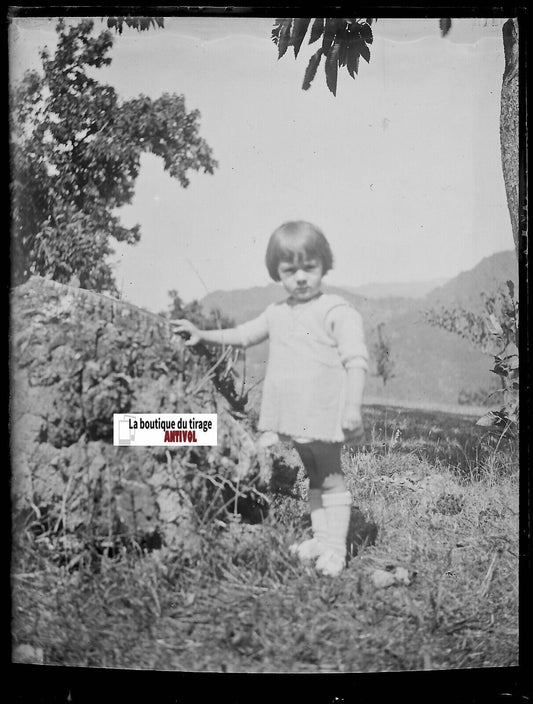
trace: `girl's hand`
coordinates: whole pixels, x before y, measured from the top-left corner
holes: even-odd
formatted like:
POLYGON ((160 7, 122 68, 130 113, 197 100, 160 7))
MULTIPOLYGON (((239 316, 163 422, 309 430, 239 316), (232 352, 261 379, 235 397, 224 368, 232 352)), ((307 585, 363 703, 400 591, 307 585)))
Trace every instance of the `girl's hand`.
POLYGON ((188 338, 186 338, 185 345, 190 346, 194 346, 202 341, 201 331, 191 322, 185 319, 181 319, 179 320, 174 320, 170 321, 171 326, 174 334, 177 334, 181 336, 188 335, 188 338))
POLYGON ((363 441, 364 437, 364 431, 360 407, 347 407, 344 411, 342 419, 342 426, 344 433, 346 442, 355 443, 359 443, 363 441))

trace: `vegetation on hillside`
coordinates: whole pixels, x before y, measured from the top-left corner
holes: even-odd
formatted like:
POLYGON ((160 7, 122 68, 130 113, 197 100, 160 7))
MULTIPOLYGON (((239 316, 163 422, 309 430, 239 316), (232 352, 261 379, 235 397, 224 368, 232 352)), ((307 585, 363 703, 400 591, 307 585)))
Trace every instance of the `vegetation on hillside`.
POLYGON ((490 412, 480 419, 480 424, 489 425, 500 425, 506 428, 516 428, 518 424, 519 360, 518 351, 518 320, 519 316, 518 303, 514 293, 514 282, 510 280, 493 295, 482 295, 484 315, 480 315, 462 307, 450 309, 446 308, 437 309, 433 308, 426 311, 426 319, 432 325, 445 329, 462 337, 478 347, 483 351, 493 355, 494 363, 491 371, 499 377, 501 386, 500 410, 490 412))

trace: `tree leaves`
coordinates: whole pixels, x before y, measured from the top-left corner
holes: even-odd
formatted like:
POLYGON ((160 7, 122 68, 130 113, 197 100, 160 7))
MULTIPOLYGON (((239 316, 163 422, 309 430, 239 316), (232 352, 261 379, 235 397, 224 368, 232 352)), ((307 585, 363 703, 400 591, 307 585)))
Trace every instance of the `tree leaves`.
POLYGON ((138 31, 146 31, 152 28, 164 28, 164 17, 108 17, 107 22, 107 26, 109 29, 114 28, 117 33, 122 34, 124 24, 129 28, 135 29, 138 31))
POLYGON ((272 32, 272 38, 278 47, 278 60, 286 53, 291 37, 292 18, 278 18, 272 32))
POLYGON ((114 88, 98 82, 93 69, 109 64, 113 37, 109 30, 93 36, 93 21, 85 20, 69 28, 60 20, 57 26, 58 42, 54 56, 41 52, 42 72, 27 73, 12 92, 11 129, 13 228, 13 275, 15 283, 20 283, 33 274, 47 275, 65 283, 75 273, 84 287, 114 292, 114 283, 108 257, 111 252, 110 239, 133 244, 140 238, 139 227, 123 227, 114 209, 131 202, 140 166, 140 153, 148 151, 160 157, 166 170, 186 188, 190 170, 212 173, 217 164, 208 145, 199 135, 199 112, 186 110, 184 96, 165 94, 156 100, 143 96, 127 101, 120 100, 114 88))
POLYGON ((325 64, 326 84, 329 90, 336 96, 339 67, 345 67, 353 79, 358 72, 360 56, 370 62, 370 52, 369 45, 374 41, 371 26, 372 18, 361 20, 353 18, 314 18, 312 22, 307 18, 277 18, 272 31, 272 39, 278 47, 278 60, 286 53, 288 46, 293 46, 295 57, 297 57, 310 24, 309 45, 322 38, 321 47, 309 60, 302 85, 302 90, 308 90, 316 74, 322 55, 326 58, 325 64))
POLYGON ((358 41, 351 41, 348 46, 347 55, 347 70, 351 77, 355 79, 355 74, 359 73, 358 72, 360 52, 359 51, 358 41))
POLYGON ((367 44, 371 44, 373 41, 373 36, 371 28, 369 23, 365 22, 360 24, 360 36, 367 44))
POLYGON ((326 18, 325 23, 325 27, 323 33, 322 50, 324 54, 328 57, 329 51, 331 50, 335 37, 336 33, 338 29, 341 25, 341 21, 336 18, 326 18))
POLYGON ((311 44, 318 40, 322 35, 324 28, 324 22, 325 22, 324 18, 316 18, 313 23, 311 30, 309 41, 309 44, 311 44))
POLYGON ((370 61, 370 51, 367 45, 363 40, 360 40, 358 44, 358 48, 361 56, 369 63, 370 61))
POLYGON ((452 24, 452 22, 450 18, 441 18, 439 21, 439 25, 441 33, 441 36, 444 37, 448 34, 451 28, 452 24))
POLYGON ((294 49, 295 58, 297 57, 302 43, 310 22, 310 18, 306 19, 295 19, 291 39, 291 43, 294 49))
POLYGON ((308 90, 315 76, 322 56, 322 49, 320 48, 311 58, 309 62, 304 76, 304 80, 302 86, 302 90, 308 90))
POLYGON ((347 61, 348 39, 348 31, 345 25, 338 30, 335 42, 339 45, 338 56, 337 58, 339 67, 346 66, 347 61))
POLYGON ((335 97, 337 86, 338 60, 339 60, 340 42, 335 42, 332 48, 326 56, 325 68, 326 76, 326 84, 335 97))

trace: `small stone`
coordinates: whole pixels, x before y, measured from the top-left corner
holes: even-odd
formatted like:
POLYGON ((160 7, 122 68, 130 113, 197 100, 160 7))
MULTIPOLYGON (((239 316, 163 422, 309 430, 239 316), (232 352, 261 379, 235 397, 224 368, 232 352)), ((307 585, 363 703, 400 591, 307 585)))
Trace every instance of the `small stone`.
POLYGON ((377 569, 372 572, 371 577, 373 583, 376 588, 386 588, 395 584, 395 577, 393 573, 385 570, 377 569))
POLYGON ((396 583, 400 584, 409 585, 411 580, 410 579, 409 573, 407 569, 403 567, 397 567, 393 572, 396 583))
POLYGON ((43 649, 39 647, 35 647, 28 644, 20 644, 14 648, 12 656, 14 662, 31 664, 29 663, 43 664, 44 658, 43 653, 43 649))

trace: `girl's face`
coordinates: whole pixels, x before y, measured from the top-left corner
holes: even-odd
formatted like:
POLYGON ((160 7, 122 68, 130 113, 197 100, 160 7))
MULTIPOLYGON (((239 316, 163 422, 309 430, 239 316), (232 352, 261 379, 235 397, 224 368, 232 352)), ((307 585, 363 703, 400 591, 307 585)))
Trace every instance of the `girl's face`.
POLYGON ((294 262, 281 261, 278 266, 278 273, 282 284, 289 295, 295 302, 305 302, 315 297, 320 290, 321 282, 323 275, 323 266, 320 258, 308 257, 304 256, 292 261, 294 262))

